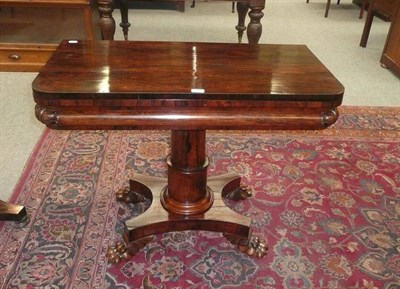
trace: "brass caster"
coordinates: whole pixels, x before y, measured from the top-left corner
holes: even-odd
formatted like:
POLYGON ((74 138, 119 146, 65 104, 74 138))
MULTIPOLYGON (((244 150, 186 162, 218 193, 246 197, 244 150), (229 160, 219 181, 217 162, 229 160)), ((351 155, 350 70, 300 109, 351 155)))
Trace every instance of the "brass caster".
POLYGON ((114 264, 120 263, 121 261, 125 261, 131 258, 126 245, 125 242, 116 242, 115 246, 109 246, 107 250, 106 257, 109 263, 114 264))
POLYGON ((116 197, 117 201, 121 201, 127 203, 136 203, 143 202, 145 201, 145 197, 141 194, 131 190, 130 189, 129 187, 125 187, 123 188, 122 188, 116 192, 116 197))
POLYGON ((260 258, 266 256, 268 251, 268 247, 265 240, 260 239, 257 235, 252 234, 250 238, 249 239, 239 236, 228 234, 224 234, 227 240, 228 240, 238 248, 241 252, 245 253, 250 256, 254 256, 260 258))
POLYGON ((123 234, 123 241, 119 241, 115 243, 115 246, 109 246, 106 253, 106 258, 110 264, 115 264, 129 260, 130 258, 134 256, 143 248, 150 242, 154 239, 154 236, 149 236, 139 239, 133 241, 129 241, 127 235, 123 234))
POLYGON ((226 197, 227 199, 235 201, 244 200, 252 196, 252 190, 249 186, 245 185, 239 185, 241 186, 237 188, 231 192, 226 195, 226 197))
POLYGON ((240 199, 243 200, 244 200, 252 196, 252 190, 249 186, 245 185, 241 185, 240 188, 241 193, 240 194, 240 199))
POLYGON ((254 256, 260 258, 262 258, 267 255, 268 249, 268 247, 265 240, 260 239, 257 235, 252 235, 248 241, 248 244, 246 250, 245 248, 245 253, 250 256, 254 256))

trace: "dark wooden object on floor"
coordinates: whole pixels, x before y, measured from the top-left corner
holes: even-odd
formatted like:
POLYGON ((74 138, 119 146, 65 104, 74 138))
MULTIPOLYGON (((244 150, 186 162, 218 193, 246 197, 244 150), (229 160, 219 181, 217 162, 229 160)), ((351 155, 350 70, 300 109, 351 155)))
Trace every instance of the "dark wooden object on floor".
POLYGON ((374 16, 378 13, 385 15, 390 19, 393 17, 396 10, 396 6, 399 1, 400 0, 371 0, 368 7, 367 17, 366 18, 360 42, 360 46, 362 47, 366 47, 368 40, 374 16))
MULTIPOLYGON (((238 33, 238 42, 241 42, 244 31, 247 30, 247 35, 249 43, 258 43, 262 32, 261 19, 264 15, 262 11, 265 6, 265 0, 244 0, 237 3, 238 23, 235 27, 238 33), (246 16, 249 9, 250 11, 248 14, 250 18, 250 21, 246 28, 245 22, 246 16)), ((128 4, 130 0, 117 0, 120 9, 121 15, 121 21, 120 25, 122 28, 125 40, 128 40, 128 33, 130 25, 128 18, 128 4)), ((227 1, 232 2, 232 0, 218 0, 221 1, 227 1)))
POLYGON ((397 4, 390 28, 387 38, 384 50, 380 61, 384 67, 388 68, 395 74, 400 78, 400 1, 397 1, 397 4))
POLYGON ((0 200, 0 221, 23 221, 27 216, 27 212, 24 206, 11 204, 0 200))
POLYGON ((63 41, 32 84, 37 118, 52 129, 148 129, 171 130, 171 152, 167 159, 168 178, 159 178, 137 175, 130 182, 130 187, 117 192, 117 199, 129 202, 141 202, 147 198, 152 200, 150 208, 142 215, 126 222, 124 239, 127 244, 117 244, 108 254, 112 262, 116 262, 133 254, 145 244, 152 235, 164 232, 182 230, 207 230, 225 233, 230 240, 251 255, 263 256, 266 252, 265 242, 250 234, 251 220, 232 211, 225 205, 223 198, 238 200, 247 198, 250 194, 248 189, 240 184, 240 176, 234 173, 207 178, 208 158, 205 151, 206 143, 206 130, 293 129, 323 129, 334 123, 338 117, 336 108, 341 104, 344 88, 320 61, 303 45, 250 45, 206 43, 132 42, 128 41, 74 42, 63 41))

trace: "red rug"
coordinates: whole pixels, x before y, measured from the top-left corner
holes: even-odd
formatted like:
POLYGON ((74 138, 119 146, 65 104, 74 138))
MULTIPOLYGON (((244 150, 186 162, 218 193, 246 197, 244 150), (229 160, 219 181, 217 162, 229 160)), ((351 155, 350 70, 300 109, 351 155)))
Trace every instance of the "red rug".
POLYGON ((144 211, 147 204, 128 205, 115 202, 114 192, 126 184, 133 173, 164 176, 166 168, 164 161, 169 149, 169 132, 143 131, 60 131, 46 130, 29 160, 12 197, 12 202, 26 205, 31 221, 26 227, 18 228, 12 223, 0 222, 0 288, 197 288, 291 288, 339 288, 392 289, 400 287, 400 108, 343 107, 338 122, 331 128, 321 131, 289 131, 207 132, 207 148, 210 159, 209 175, 235 171, 243 176, 243 182, 253 188, 253 197, 244 201, 227 203, 236 211, 253 219, 252 230, 267 240, 270 249, 266 258, 256 259, 238 252, 221 234, 199 231, 178 232, 159 235, 140 252, 126 263, 108 266, 105 255, 108 246, 121 238, 122 220, 144 211))

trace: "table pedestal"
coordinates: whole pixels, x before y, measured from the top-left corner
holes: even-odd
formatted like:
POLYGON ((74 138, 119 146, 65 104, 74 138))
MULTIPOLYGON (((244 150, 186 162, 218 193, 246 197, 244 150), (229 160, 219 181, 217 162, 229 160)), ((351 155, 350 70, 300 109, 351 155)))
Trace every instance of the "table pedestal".
POLYGON ((171 131, 171 155, 167 158, 168 170, 168 178, 161 178, 137 175, 130 182, 130 187, 117 193, 117 200, 136 203, 151 199, 151 206, 141 215, 125 222, 125 232, 123 236, 125 243, 118 243, 113 247, 109 248, 107 255, 110 262, 115 263, 123 259, 127 259, 136 253, 151 240, 152 235, 173 231, 194 230, 200 230, 221 232, 242 251, 250 255, 261 257, 265 256, 267 252, 266 242, 251 235, 250 230, 251 219, 234 212, 226 206, 223 199, 242 200, 251 195, 250 190, 240 185, 240 177, 235 172, 207 178, 208 159, 205 152, 205 144, 206 134, 204 130, 196 130, 194 131, 171 131))

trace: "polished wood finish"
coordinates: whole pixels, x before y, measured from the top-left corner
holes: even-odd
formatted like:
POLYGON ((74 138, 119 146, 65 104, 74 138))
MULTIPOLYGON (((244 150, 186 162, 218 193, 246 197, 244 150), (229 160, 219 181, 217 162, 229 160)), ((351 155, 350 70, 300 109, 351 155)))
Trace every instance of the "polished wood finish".
POLYGON ((397 1, 397 5, 390 28, 388 35, 383 53, 380 61, 384 67, 388 68, 395 74, 400 78, 400 1, 397 1))
POLYGON ((360 46, 362 47, 366 47, 368 40, 373 20, 377 13, 380 13, 384 15, 390 19, 393 17, 396 10, 396 5, 398 4, 399 0, 371 0, 368 7, 368 11, 363 30, 362 35, 360 42, 360 46))
POLYGON ((118 245, 107 254, 113 262, 131 255, 144 245, 152 234, 171 231, 194 229, 224 232, 230 240, 251 255, 262 257, 266 252, 265 242, 250 235, 250 219, 229 210, 223 202, 224 197, 239 201, 251 195, 240 183, 240 176, 234 173, 207 178, 208 158, 206 154, 206 129, 322 129, 334 123, 338 116, 336 109, 342 102, 344 88, 320 61, 304 45, 250 45, 228 44, 109 41, 71 43, 64 40, 32 84, 37 118, 52 129, 148 129, 171 130, 171 152, 167 159, 168 169, 167 178, 157 178, 137 175, 130 182, 130 186, 117 193, 117 199, 135 203, 150 199, 151 207, 141 216, 126 222, 124 240, 131 245, 118 245))
POLYGON ((142 129, 194 130, 215 129, 319 129, 330 126, 335 120, 334 108, 340 105, 343 87, 310 51, 303 45, 251 45, 196 43, 135 42, 113 41, 70 43, 64 40, 33 84, 34 98, 38 105, 37 114, 49 127, 67 129, 92 129, 96 128, 115 129, 127 128, 142 129), (202 89, 205 93, 196 93, 191 89, 202 89))

